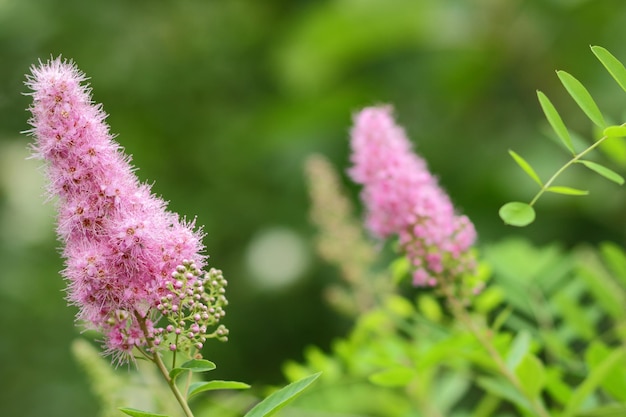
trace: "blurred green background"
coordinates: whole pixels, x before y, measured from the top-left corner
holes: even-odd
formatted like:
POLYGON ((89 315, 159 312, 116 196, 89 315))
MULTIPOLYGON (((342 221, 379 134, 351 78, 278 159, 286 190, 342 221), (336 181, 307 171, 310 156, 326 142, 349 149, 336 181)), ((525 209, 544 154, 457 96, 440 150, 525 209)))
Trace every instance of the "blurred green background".
MULTIPOLYGON (((60 55, 73 60, 91 79, 95 101, 103 103, 112 130, 137 165, 139 177, 170 202, 170 208, 205 225, 207 250, 213 266, 223 269, 230 283, 227 323, 232 335, 228 344, 209 343, 204 354, 219 365, 213 376, 261 384, 280 382, 282 360, 300 358, 303 346, 314 343, 324 348, 350 325, 327 307, 320 294, 326 284, 337 279, 337 272, 319 262, 310 243, 313 231, 307 220, 308 200, 302 170, 304 159, 314 151, 328 156, 343 173, 348 161, 348 135, 352 114, 365 105, 393 102, 398 119, 460 209, 476 223, 483 244, 509 234, 529 236, 537 243, 558 240, 565 244, 606 239, 624 243, 624 192, 613 184, 576 170, 566 180, 592 190, 590 198, 547 196, 540 201, 538 222, 524 231, 505 227, 496 215, 500 205, 510 199, 527 200, 537 191, 506 153, 510 147, 532 162, 545 179, 568 157, 552 140, 534 93, 542 89, 561 111, 567 124, 589 138, 591 125, 561 87, 553 70, 565 69, 587 85, 604 113, 623 123, 626 98, 589 50, 589 45, 601 45, 626 61, 626 3, 622 0, 272 0, 186 0, 168 1, 0 0, 0 339, 0 416, 90 416, 97 412, 83 374, 70 356, 69 345, 81 332, 73 324, 74 308, 65 306, 52 204, 43 205, 42 176, 35 161, 26 160, 29 138, 19 132, 28 129, 24 77, 33 63, 60 55)), ((623 174, 626 163, 608 164, 623 174)), ((355 200, 359 190, 347 185, 355 200)))

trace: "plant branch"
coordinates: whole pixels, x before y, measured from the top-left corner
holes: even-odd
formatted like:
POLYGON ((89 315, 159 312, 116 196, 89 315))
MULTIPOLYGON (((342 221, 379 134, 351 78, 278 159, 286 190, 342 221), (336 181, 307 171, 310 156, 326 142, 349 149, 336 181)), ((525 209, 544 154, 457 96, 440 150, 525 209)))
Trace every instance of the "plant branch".
POLYGON ((591 145, 586 149, 576 155, 553 174, 551 178, 545 183, 534 197, 529 204, 531 207, 540 198, 543 193, 545 193, 555 180, 559 176, 568 168, 580 160, 584 156, 600 145, 604 141, 610 137, 604 136, 598 140, 591 145))
POLYGON ((504 360, 493 344, 490 337, 481 330, 472 319, 466 309, 461 300, 458 299, 454 293, 449 282, 442 280, 441 289, 451 309, 454 316, 465 325, 468 330, 472 333, 494 361, 499 372, 528 402, 534 413, 540 417, 550 417, 550 415, 538 398, 534 398, 526 393, 517 377, 507 366, 504 360))
POLYGON ((135 316, 146 338, 149 350, 152 353, 147 357, 156 365, 166 381, 184 412, 186 417, 194 417, 194 416, 185 398, 176 384, 174 379, 171 378, 168 370, 157 351, 152 339, 149 335, 145 322, 145 318, 135 311, 135 316))

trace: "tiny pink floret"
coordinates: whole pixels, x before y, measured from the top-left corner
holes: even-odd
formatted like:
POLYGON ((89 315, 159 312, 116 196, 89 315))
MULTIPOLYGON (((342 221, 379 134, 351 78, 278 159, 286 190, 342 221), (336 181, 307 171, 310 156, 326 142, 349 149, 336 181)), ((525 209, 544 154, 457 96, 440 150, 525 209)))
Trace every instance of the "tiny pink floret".
POLYGON ((374 236, 383 239, 395 234, 414 267, 413 284, 419 286, 434 286, 441 275, 469 271, 475 266, 470 250, 476 239, 475 227, 466 216, 456 214, 451 200, 438 184, 437 180, 428 170, 426 162, 415 153, 402 127, 398 126, 393 119, 391 106, 365 108, 355 116, 351 135, 352 165, 348 173, 356 183, 363 185, 361 196, 366 208, 366 226, 374 236))
POLYGON ((172 273, 184 260, 192 260, 201 268, 205 263, 201 233, 194 230, 194 224, 186 222, 167 210, 165 202, 152 194, 149 186, 139 182, 126 155, 110 133, 101 106, 92 102, 90 90, 85 84, 86 76, 71 63, 58 58, 32 68, 26 84, 32 90, 31 123, 34 139, 33 156, 46 161, 49 194, 56 199, 58 206, 58 236, 64 245, 65 268, 62 275, 68 280, 68 300, 80 308, 78 318, 104 333, 106 346, 110 352, 118 355, 128 353, 135 346, 145 346, 145 335, 139 327, 135 315, 146 317, 168 291, 168 285, 173 282, 172 273))

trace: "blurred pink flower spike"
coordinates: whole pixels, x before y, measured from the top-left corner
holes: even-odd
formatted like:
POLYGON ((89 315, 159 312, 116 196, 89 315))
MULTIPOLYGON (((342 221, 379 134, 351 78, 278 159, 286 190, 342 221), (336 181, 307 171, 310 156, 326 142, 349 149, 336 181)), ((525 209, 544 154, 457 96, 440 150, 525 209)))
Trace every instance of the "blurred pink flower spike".
POLYGON ((425 161, 413 152, 412 146, 403 129, 396 124, 392 116, 392 108, 387 106, 365 108, 354 117, 354 125, 351 132, 351 161, 353 165, 349 170, 349 174, 356 183, 363 185, 361 196, 366 209, 366 226, 373 235, 382 239, 397 235, 401 246, 414 267, 413 284, 417 286, 434 286, 444 277, 455 277, 473 270, 476 262, 470 250, 476 239, 476 231, 470 220, 465 216, 456 214, 451 200, 438 184, 437 179, 429 172, 425 161))

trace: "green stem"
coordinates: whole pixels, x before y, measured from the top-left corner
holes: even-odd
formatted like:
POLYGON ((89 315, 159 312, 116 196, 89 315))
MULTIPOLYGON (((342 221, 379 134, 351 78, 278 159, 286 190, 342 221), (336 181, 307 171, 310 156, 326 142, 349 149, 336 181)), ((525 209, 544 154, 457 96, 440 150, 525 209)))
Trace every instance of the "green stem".
POLYGON ((572 159, 562 166, 559 170, 555 172, 552 176, 541 188, 529 204, 531 207, 540 198, 542 194, 546 192, 547 190, 556 179, 560 175, 568 168, 572 165, 578 162, 581 158, 600 145, 604 141, 609 138, 608 136, 604 136, 595 142, 586 149, 573 157, 572 159))
POLYGON ((551 417, 539 399, 528 395, 522 387, 520 382, 517 377, 506 365, 504 360, 491 341, 490 337, 479 328, 469 315, 461 300, 456 297, 449 283, 442 279, 441 289, 455 317, 460 320, 473 335, 488 353, 494 361, 499 372, 528 402, 535 414, 540 417, 551 417))
POLYGON ((189 407, 185 398, 178 388, 174 380, 169 376, 169 372, 157 351, 152 339, 149 335, 145 322, 145 318, 141 316, 138 312, 135 312, 135 316, 146 338, 150 354, 146 356, 157 366, 184 412, 186 417, 195 417, 189 407))

